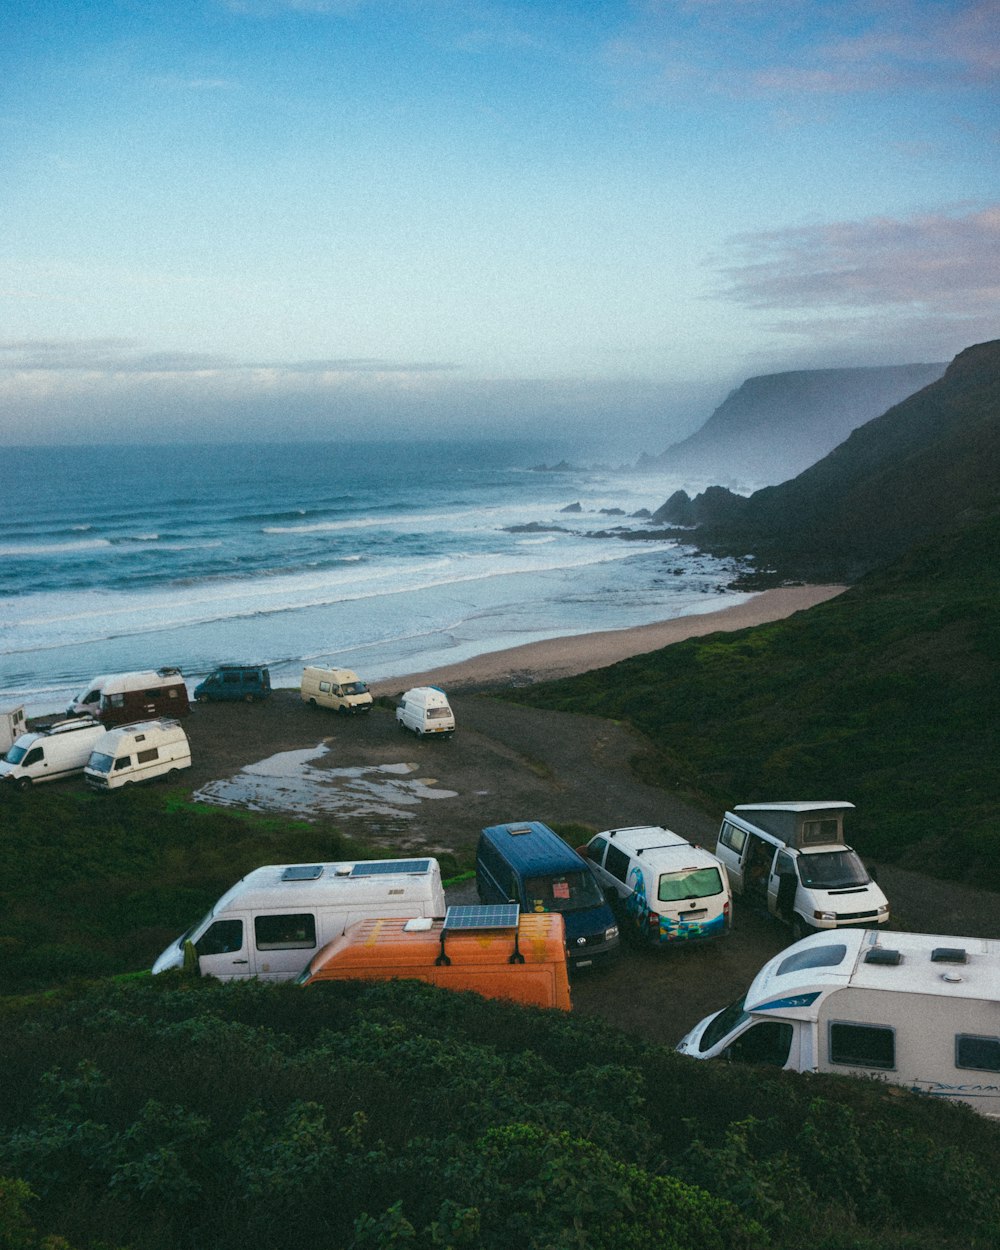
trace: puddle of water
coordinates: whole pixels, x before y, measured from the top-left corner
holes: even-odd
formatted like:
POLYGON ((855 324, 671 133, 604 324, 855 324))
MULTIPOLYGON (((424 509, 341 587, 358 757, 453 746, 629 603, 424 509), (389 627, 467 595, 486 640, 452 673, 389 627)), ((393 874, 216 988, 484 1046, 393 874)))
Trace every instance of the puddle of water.
POLYGON ((321 815, 392 817, 402 819, 412 819, 414 808, 424 801, 455 797, 457 792, 438 788, 434 778, 411 778, 417 765, 406 763, 344 768, 316 767, 312 763, 330 753, 328 744, 322 743, 315 747, 280 753, 245 767, 233 777, 209 783, 197 790, 193 796, 196 800, 226 806, 238 806, 255 811, 283 811, 312 820, 321 815))

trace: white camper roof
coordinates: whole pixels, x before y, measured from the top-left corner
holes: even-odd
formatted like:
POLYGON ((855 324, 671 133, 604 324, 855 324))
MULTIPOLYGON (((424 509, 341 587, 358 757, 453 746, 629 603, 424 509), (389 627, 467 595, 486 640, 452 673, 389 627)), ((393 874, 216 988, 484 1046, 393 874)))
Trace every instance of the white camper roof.
POLYGON ((353 899, 366 899, 374 895, 381 898, 389 890, 401 902, 408 888, 425 896, 428 881, 440 881, 439 861, 431 857, 390 860, 351 861, 305 864, 282 864, 262 866, 250 872, 227 891, 212 908, 213 916, 237 907, 249 910, 288 906, 294 901, 310 907, 348 904, 353 899))
POLYGON ((742 804, 735 806, 733 810, 737 813, 759 811, 784 811, 800 813, 815 811, 840 811, 855 810, 855 805, 850 801, 790 801, 742 804))
POLYGON ((817 1019, 821 1000, 833 990, 848 987, 886 992, 913 993, 951 999, 973 999, 997 1002, 1000 1029, 1000 940, 861 929, 844 928, 814 935, 793 945, 767 962, 754 979, 744 1001, 747 1012, 779 1012, 788 1018, 817 1019))
POLYGON ((628 854, 637 856, 658 869, 670 871, 690 867, 718 866, 718 859, 708 851, 691 843, 680 835, 663 827, 655 826, 637 826, 609 830, 600 835, 628 854))
POLYGON ((167 685, 175 685, 184 680, 180 670, 175 668, 165 668, 158 670, 143 670, 112 675, 104 679, 101 693, 106 696, 138 689, 152 688, 167 685))

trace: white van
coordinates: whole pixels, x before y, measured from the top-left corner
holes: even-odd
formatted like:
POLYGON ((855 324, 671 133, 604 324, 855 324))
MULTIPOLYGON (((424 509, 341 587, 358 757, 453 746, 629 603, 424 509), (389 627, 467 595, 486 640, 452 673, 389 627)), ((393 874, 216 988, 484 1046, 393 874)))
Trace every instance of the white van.
POLYGON ((446 907, 438 860, 431 858, 379 861, 265 865, 248 873, 217 901, 206 916, 166 949, 153 964, 153 974, 184 966, 185 945, 192 943, 201 974, 223 980, 256 977, 267 980, 289 980, 298 977, 320 947, 340 936, 348 925, 367 918, 398 917, 443 917, 446 907))
POLYGON ((935 1098, 965 1102, 983 1114, 1000 1118, 1000 941, 897 932, 884 934, 863 930, 840 930, 814 935, 787 948, 763 966, 743 998, 697 1024, 679 1043, 677 1051, 695 1058, 723 1058, 777 1066, 788 1070, 846 1074, 891 1082, 935 1098))
POLYGON ((104 686, 111 676, 106 674, 96 676, 78 693, 67 708, 67 716, 88 715, 96 719, 99 711, 100 701, 104 686))
POLYGON ((22 734, 8 750, 0 764, 0 780, 24 790, 33 784, 67 777, 83 772, 93 751, 109 733, 104 726, 89 718, 76 718, 55 724, 44 730, 22 734))
POLYGON ((369 712, 373 704, 373 697, 366 684, 353 670, 309 666, 304 669, 301 682, 301 698, 312 706, 330 707, 341 714, 353 714, 369 712))
POLYGON ((840 801, 796 801, 788 802, 743 804, 726 813, 717 839, 716 854, 726 866, 733 891, 790 925, 796 940, 817 930, 850 926, 869 927, 887 924, 891 910, 884 894, 870 876, 858 855, 844 842, 843 821, 845 813, 855 809, 852 803, 840 801))
POLYGON ((715 856, 663 827, 640 826, 609 830, 594 836, 581 851, 615 909, 622 931, 654 945, 709 939, 729 934, 732 921, 732 901, 726 869, 715 856))
POLYGON ((439 687, 415 687, 403 694, 401 703, 396 707, 396 720, 402 729, 409 730, 418 735, 440 735, 450 738, 455 732, 455 718, 445 693, 439 687))
POLYGON ((179 723, 166 717, 118 727, 108 731, 106 737, 92 753, 84 771, 85 779, 90 786, 103 791, 164 777, 172 778, 183 769, 190 767, 192 761, 188 738, 179 723))

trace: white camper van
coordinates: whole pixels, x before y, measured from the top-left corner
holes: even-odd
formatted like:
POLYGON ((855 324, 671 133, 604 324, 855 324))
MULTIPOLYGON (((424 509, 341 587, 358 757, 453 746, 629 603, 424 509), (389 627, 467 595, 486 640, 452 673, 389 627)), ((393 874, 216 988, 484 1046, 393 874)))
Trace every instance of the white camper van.
POLYGON ((716 853, 727 869, 734 894, 760 905, 789 925, 797 939, 817 930, 851 926, 868 927, 886 925, 891 911, 885 896, 844 838, 843 823, 845 813, 855 809, 852 803, 840 801, 795 801, 743 804, 726 813, 717 840, 716 853))
POLYGON ((77 718, 57 723, 44 730, 22 734, 8 750, 0 764, 0 780, 24 790, 33 784, 67 777, 83 772, 93 751, 109 733, 103 725, 89 718, 77 718))
POLYGON ((110 730, 91 755, 84 772, 87 783, 95 789, 104 791, 163 777, 172 778, 182 770, 191 766, 191 753, 187 736, 177 721, 166 718, 121 726, 110 730))
POLYGON ((791 1070, 846 1074, 884 1080, 936 1098, 965 1102, 987 1116, 1000 1117, 1000 941, 897 932, 882 934, 866 930, 840 930, 814 935, 791 946, 764 964, 743 998, 695 1026, 678 1045, 679 1052, 695 1058, 723 1058, 771 1065, 791 1070))
POLYGON ((661 827, 642 826, 609 830, 594 836, 582 850, 596 878, 612 902, 622 931, 653 945, 704 940, 729 934, 732 918, 732 900, 725 866, 707 850, 691 844, 679 835, 661 827))
POLYGON ((396 719, 401 728, 419 735, 439 735, 450 738, 455 732, 455 718, 445 693, 439 687, 415 687, 403 694, 401 703, 396 707, 396 719))
POLYGON ((366 683, 360 679, 356 673, 348 669, 307 666, 303 671, 300 688, 301 698, 313 707, 329 707, 341 714, 367 713, 373 705, 373 698, 366 683))
POLYGON ((0 711, 0 751, 5 751, 13 745, 14 741, 26 731, 27 727, 23 704, 15 707, 10 707, 0 711))
POLYGON ((67 716, 88 715, 96 719, 99 711, 101 695, 106 682, 110 680, 111 675, 97 675, 78 693, 67 708, 67 716))
POLYGON ((224 980, 253 977, 269 980, 291 980, 300 974, 320 947, 340 936, 348 925, 362 919, 387 917, 424 918, 444 917, 446 908, 438 860, 431 858, 264 866, 250 872, 221 897, 205 917, 168 947, 157 959, 152 970, 154 974, 183 966, 185 945, 190 941, 197 955, 201 974, 224 980))

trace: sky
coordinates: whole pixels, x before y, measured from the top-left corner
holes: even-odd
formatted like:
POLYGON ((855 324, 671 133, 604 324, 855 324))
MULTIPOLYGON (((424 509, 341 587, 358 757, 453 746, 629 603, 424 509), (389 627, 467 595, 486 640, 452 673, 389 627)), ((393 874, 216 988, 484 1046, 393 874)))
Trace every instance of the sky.
POLYGON ((794 369, 947 361, 969 344, 1000 337, 999 2, 980 0, 197 0, 8 0, 0 12, 0 443, 23 444, 538 435, 627 457, 686 437, 745 377, 794 369))

